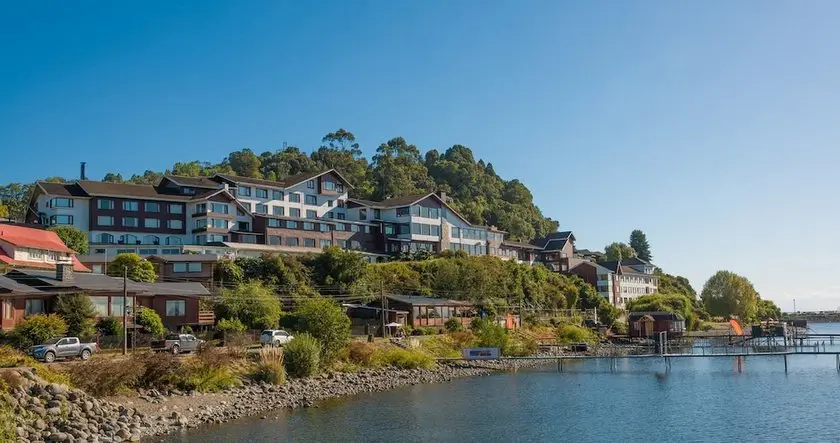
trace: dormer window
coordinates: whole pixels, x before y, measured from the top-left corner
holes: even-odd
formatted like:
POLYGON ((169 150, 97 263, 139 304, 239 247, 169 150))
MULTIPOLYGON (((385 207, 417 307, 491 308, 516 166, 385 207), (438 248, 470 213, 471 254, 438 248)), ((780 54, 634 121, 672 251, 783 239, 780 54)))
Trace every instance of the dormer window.
POLYGON ((310 189, 315 189, 315 180, 313 179, 307 181, 307 188, 310 189))
POLYGON ((184 187, 183 190, 183 194, 191 195, 195 194, 195 189, 190 187, 184 187))

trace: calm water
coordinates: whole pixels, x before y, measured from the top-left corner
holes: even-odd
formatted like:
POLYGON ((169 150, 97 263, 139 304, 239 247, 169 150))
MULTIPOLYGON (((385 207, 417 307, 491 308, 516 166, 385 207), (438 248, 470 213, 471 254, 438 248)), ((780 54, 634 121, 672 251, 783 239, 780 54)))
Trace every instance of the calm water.
MULTIPOLYGON (((610 373, 608 361, 564 366, 567 372, 558 374, 555 367, 460 380, 447 384, 415 386, 383 393, 368 394, 322 403, 320 408, 274 412, 268 420, 248 419, 168 437, 167 442, 254 442, 301 441, 333 442, 342 441, 390 442, 446 441, 473 442, 517 441, 620 442, 716 442, 737 440, 755 442, 800 441, 840 441, 840 379, 833 356, 789 356, 789 372, 785 375, 782 357, 747 358, 743 373, 738 373, 733 358, 676 359, 669 374, 663 377, 663 361, 621 360, 618 373, 610 373)), ((840 324, 812 325, 815 332, 840 333, 840 324)))

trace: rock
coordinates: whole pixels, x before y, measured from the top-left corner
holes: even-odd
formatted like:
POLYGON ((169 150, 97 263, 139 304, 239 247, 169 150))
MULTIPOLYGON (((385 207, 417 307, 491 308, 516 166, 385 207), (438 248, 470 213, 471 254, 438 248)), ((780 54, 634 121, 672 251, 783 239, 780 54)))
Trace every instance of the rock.
POLYGON ((61 410, 60 407, 51 407, 53 408, 48 408, 46 411, 47 414, 51 416, 58 416, 61 414, 61 410))
POLYGON ((49 441, 52 442, 63 442, 68 440, 68 434, 62 432, 58 432, 56 433, 52 433, 49 437, 49 441))

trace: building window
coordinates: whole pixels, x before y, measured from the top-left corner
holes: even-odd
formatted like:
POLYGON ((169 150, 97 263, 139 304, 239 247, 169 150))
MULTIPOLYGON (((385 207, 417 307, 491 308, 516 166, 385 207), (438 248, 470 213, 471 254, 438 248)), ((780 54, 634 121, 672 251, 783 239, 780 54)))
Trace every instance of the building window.
POLYGON ((322 249, 327 247, 331 246, 331 241, 327 239, 321 239, 320 242, 320 246, 322 249))
POLYGON ((142 256, 154 255, 157 254, 157 249, 139 249, 138 254, 142 256))
POLYGON ((167 255, 178 255, 180 254, 180 250, 176 248, 177 249, 169 249, 165 248, 161 250, 161 253, 167 255))
POLYGON ((335 230, 338 231, 345 231, 346 229, 346 225, 343 223, 337 223, 335 226, 335 230))
POLYGON ((258 198, 267 199, 268 197, 268 190, 260 188, 256 188, 256 197, 258 198))
POLYGON ((317 196, 313 195, 308 195, 308 193, 305 197, 305 204, 313 205, 317 205, 317 196))
POLYGON ((169 213, 174 214, 179 214, 183 213, 183 205, 181 204, 171 203, 173 204, 169 204, 169 213))
POLYGON ((168 236, 166 239, 166 244, 169 245, 180 245, 182 244, 182 240, 178 237, 168 236))
POLYGON ((111 234, 105 233, 99 234, 97 242, 102 243, 110 244, 114 243, 114 236, 111 234))
POLYGON ((143 243, 146 244, 150 244, 159 245, 160 241, 159 237, 152 235, 147 235, 143 237, 143 243))
POLYGON ((280 245, 282 244, 282 240, 280 236, 268 236, 268 244, 271 245, 280 245))
POLYGON ((144 219, 144 227, 147 228, 160 228, 160 220, 158 219, 151 218, 148 218, 144 219))
POLYGON ((460 236, 460 228, 458 227, 452 227, 451 230, 451 237, 454 238, 459 238, 460 236))
POLYGON ((377 220, 381 219, 381 210, 379 209, 374 209, 373 212, 374 219, 377 220))
POLYGON ((333 207, 333 200, 327 200, 327 206, 329 207, 333 207))
POLYGON ((139 241, 135 235, 127 234, 125 234, 120 236, 120 242, 124 244, 139 244, 139 241))
POLYGON ((145 212, 160 212, 160 204, 156 202, 145 202, 144 206, 145 210, 145 212))
POLYGON ((167 220, 167 227, 170 229, 181 229, 183 228, 183 224, 182 220, 177 220, 169 219, 171 220, 167 220))
POLYGON ((44 299, 27 299, 25 302, 25 315, 27 316, 35 314, 44 313, 44 299))
POLYGON ((272 199, 275 200, 281 201, 284 200, 284 195, 283 191, 273 190, 272 193, 272 199))
POLYGON ((196 219, 195 222, 195 228, 198 229, 204 228, 207 227, 208 223, 208 220, 204 218, 200 218, 202 219, 196 219))
POLYGON ((297 221, 289 220, 286 223, 286 227, 292 229, 297 229, 298 225, 297 221))
POLYGON ((136 217, 123 217, 122 220, 122 226, 125 227, 138 227, 139 225, 139 219, 136 217))
POLYGON ((351 224, 350 227, 351 232, 359 232, 360 228, 359 225, 353 224, 351 224))
POLYGON ((371 226, 365 225, 364 227, 364 231, 366 234, 370 234, 371 232, 371 226))
POLYGON ((139 209, 139 202, 135 201, 123 201, 122 204, 122 209, 125 211, 138 211, 139 209))
POLYGON ((249 187, 239 187, 237 193, 241 196, 251 196, 251 188, 249 187))
POLYGON ((290 216, 296 218, 300 218, 300 209, 296 208, 290 208, 290 216))
POLYGON ((257 243, 257 239, 256 235, 249 234, 251 235, 241 235, 240 238, 240 242, 245 243, 251 244, 255 244, 257 243))
MULTIPOLYGON (((240 202, 245 209, 250 212, 251 210, 252 212, 252 204, 249 202, 240 202)), ((246 215, 244 214, 239 214, 242 215, 246 215)))
POLYGON ((410 207, 400 207, 396 209, 396 214, 398 217, 402 216, 406 216, 410 215, 410 207))
POLYGON ((51 206, 55 208, 71 208, 75 205, 73 199, 69 198, 55 198, 52 200, 52 204, 51 206))
POLYGON ((320 231, 323 232, 329 232, 330 228, 328 224, 324 223, 321 223, 320 226, 320 231))
POLYGON ((420 225, 421 229, 421 234, 424 235, 430 235, 430 225, 426 224, 422 224, 420 225))
POLYGON ((435 225, 431 225, 431 235, 434 236, 440 236, 440 226, 435 225))
POLYGON ((336 219, 340 220, 344 220, 346 219, 346 215, 343 213, 337 213, 336 215, 336 219))
POLYGON ((361 245, 359 241, 353 240, 351 240, 350 243, 350 248, 356 250, 357 250, 361 249, 361 245))
POLYGON ((285 208, 281 206, 275 206, 272 208, 273 214, 273 215, 278 216, 284 216, 285 214, 285 208))
POLYGON ((50 224, 55 225, 73 225, 73 216, 69 215, 54 215, 50 217, 50 224))
POLYGON ((315 239, 309 238, 305 238, 304 241, 304 246, 314 248, 315 246, 315 239))
POLYGON ((104 265, 102 264, 92 264, 91 269, 93 274, 104 274, 104 265))
POLYGON ((97 203, 97 208, 101 210, 113 210, 114 208, 114 201, 109 199, 99 199, 97 203))
POLYGON ((289 193, 290 201, 290 202, 299 203, 300 201, 300 194, 298 193, 291 193, 290 195, 289 193))
POLYGON ((228 214, 229 212, 229 207, 227 204, 219 203, 215 203, 215 202, 211 204, 211 210, 213 213, 222 214, 228 214))
POLYGON ((306 210, 306 218, 312 219, 316 219, 317 217, 317 211, 313 210, 306 210))
POLYGON ((307 188, 310 189, 315 189, 315 180, 313 179, 307 181, 307 188))
POLYGON ((220 219, 212 219, 210 220, 210 224, 213 228, 220 229, 227 229, 229 228, 228 224, 228 220, 220 219))
POLYGON ((332 191, 336 189, 335 183, 334 183, 330 181, 324 181, 323 180, 322 185, 325 190, 329 190, 332 191))
POLYGON ((186 315, 185 304, 185 300, 167 300, 165 305, 167 317, 182 317, 186 315))
POLYGON ((197 272, 201 272, 201 263, 193 262, 177 262, 173 264, 173 272, 178 273, 197 272))
POLYGON ((255 213, 263 214, 267 214, 268 212, 268 206, 264 204, 259 204, 259 202, 256 206, 255 213))
POLYGON ((107 317, 109 314, 109 301, 107 296, 91 296, 90 298, 94 305, 97 316, 102 317, 107 317))
POLYGON ((347 249, 347 240, 339 240, 338 243, 339 247, 343 249, 347 249))
POLYGON ((345 206, 345 201, 343 200, 337 200, 337 207, 340 208, 344 208, 345 206))
POLYGON ((97 219, 97 224, 100 226, 113 226, 114 224, 114 217, 110 216, 98 216, 97 219))
POLYGON ((308 222, 304 222, 303 225, 303 229, 306 230, 311 231, 315 229, 314 227, 314 223, 308 222))
POLYGON ((268 227, 277 228, 282 227, 281 220, 275 219, 268 219, 267 221, 267 225, 268 227))
POLYGON ((367 209, 365 208, 360 208, 359 211, 359 216, 360 220, 367 220, 367 209))
POLYGON ((286 245, 288 246, 292 246, 294 247, 299 246, 299 239, 294 237, 287 237, 286 240, 286 245))

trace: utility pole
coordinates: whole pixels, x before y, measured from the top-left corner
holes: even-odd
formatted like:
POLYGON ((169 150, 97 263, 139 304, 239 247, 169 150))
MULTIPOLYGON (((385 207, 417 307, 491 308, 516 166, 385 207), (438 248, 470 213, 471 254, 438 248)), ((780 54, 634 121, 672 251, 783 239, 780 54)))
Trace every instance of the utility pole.
POLYGON ((381 282, 380 286, 381 308, 381 317, 382 337, 386 339, 386 310, 385 312, 386 306, 386 301, 384 287, 384 282, 381 282))
POLYGON ((127 265, 124 268, 123 293, 123 355, 127 355, 127 349, 128 345, 127 338, 127 265))

